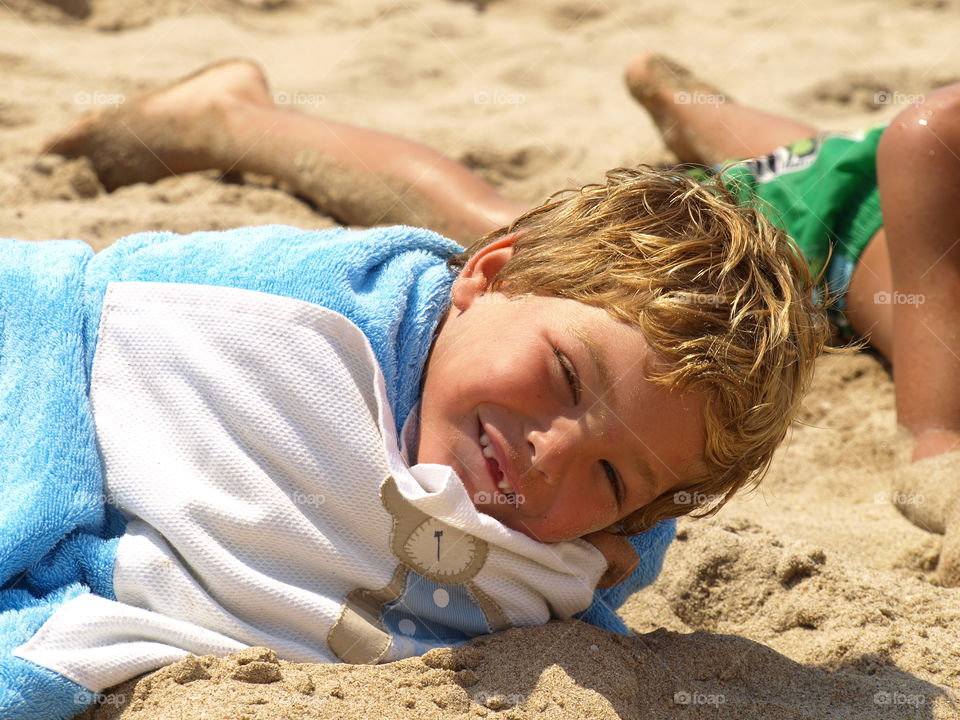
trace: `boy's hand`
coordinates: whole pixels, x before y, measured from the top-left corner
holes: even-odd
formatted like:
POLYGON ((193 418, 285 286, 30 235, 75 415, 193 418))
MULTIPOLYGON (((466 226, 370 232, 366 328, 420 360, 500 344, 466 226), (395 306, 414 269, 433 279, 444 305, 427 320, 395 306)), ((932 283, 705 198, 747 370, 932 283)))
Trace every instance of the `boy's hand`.
POLYGON ((585 536, 582 539, 594 545, 606 558, 608 565, 607 571, 602 575, 596 587, 601 588, 613 587, 630 576, 639 564, 639 558, 629 538, 608 533, 604 531, 598 531, 585 536))

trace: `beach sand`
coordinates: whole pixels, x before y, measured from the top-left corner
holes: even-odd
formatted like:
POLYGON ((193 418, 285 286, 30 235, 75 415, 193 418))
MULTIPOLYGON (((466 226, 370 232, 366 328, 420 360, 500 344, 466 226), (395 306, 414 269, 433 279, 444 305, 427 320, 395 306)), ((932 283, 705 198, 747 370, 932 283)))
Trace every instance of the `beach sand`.
MULTIPOLYGON (((797 6, 756 0, 624 0, 430 1, 350 0, 267 2, 224 0, 6 0, 0 4, 0 130, 0 236, 27 239, 80 238, 99 248, 128 233, 154 228, 185 232, 273 222, 320 229, 337 223, 264 176, 219 180, 216 172, 197 173, 105 192, 86 160, 36 159, 41 143, 86 109, 116 105, 218 59, 244 55, 265 68, 276 101, 305 112, 386 130, 431 144, 472 167, 517 202, 534 205, 556 190, 598 180, 609 167, 671 160, 650 122, 622 88, 622 66, 641 48, 669 52, 734 98, 829 129, 853 130, 884 121, 929 89, 960 78, 958 1, 952 0, 809 0, 797 6)), ((825 356, 802 415, 759 490, 730 503, 715 519, 683 520, 658 583, 631 598, 621 612, 635 635, 620 638, 571 620, 489 636, 462 647, 383 666, 295 665, 256 648, 226 659, 190 659, 103 693, 88 720, 407 718, 501 717, 506 718, 960 718, 960 590, 937 587, 934 573, 943 536, 920 531, 889 503, 897 444, 892 383, 883 363, 869 353, 825 356)))

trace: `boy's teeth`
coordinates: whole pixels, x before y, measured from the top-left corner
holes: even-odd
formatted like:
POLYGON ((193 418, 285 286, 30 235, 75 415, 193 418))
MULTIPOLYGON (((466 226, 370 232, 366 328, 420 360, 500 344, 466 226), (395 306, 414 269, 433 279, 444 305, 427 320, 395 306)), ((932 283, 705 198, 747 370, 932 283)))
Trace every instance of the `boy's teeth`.
MULTIPOLYGON (((490 445, 490 441, 489 437, 486 433, 482 433, 479 438, 480 443, 482 447, 482 453, 485 458, 494 458, 494 453, 490 445)), ((506 479, 501 479, 498 484, 498 488, 506 495, 513 497, 514 495, 514 490, 510 484, 506 479)))

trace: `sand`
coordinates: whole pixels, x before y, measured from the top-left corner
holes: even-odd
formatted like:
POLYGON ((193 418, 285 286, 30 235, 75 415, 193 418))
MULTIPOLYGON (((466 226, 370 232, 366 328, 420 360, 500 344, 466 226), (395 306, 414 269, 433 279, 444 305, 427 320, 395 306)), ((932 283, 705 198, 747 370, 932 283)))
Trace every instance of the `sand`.
MULTIPOLYGON (((809 0, 797 5, 750 0, 612 0, 442 1, 347 0, 268 2, 157 0, 3 0, 0 4, 0 129, 0 235, 26 239, 81 238, 99 249, 127 233, 148 229, 195 230, 281 222, 304 227, 331 227, 335 221, 265 177, 227 178, 207 171, 106 192, 86 160, 36 159, 40 143, 86 109, 114 105, 222 57, 251 56, 265 67, 276 99, 307 112, 387 130, 426 142, 469 165, 518 203, 534 204, 559 188, 594 181, 613 165, 670 160, 653 127, 622 87, 621 68, 641 48, 671 52, 731 96, 826 128, 851 130, 889 119, 914 96, 960 77, 956 0, 809 0)), ((896 443, 892 383, 878 358, 863 354, 822 358, 815 389, 759 491, 734 501, 712 520, 684 520, 658 583, 632 597, 621 613, 635 634, 622 638, 570 621, 483 637, 467 646, 379 667, 295 665, 258 649, 228 658, 190 659, 104 693, 86 719, 450 718, 463 716, 517 718, 960 718, 960 591, 937 586, 934 572, 943 539, 908 522, 889 502, 896 443)))

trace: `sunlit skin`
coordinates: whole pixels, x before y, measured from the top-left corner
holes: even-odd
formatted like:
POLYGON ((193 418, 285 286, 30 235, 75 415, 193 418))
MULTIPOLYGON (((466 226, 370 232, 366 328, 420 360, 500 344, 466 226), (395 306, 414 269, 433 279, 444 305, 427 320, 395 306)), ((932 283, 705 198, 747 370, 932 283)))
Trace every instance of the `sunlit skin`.
POLYGON ((570 299, 528 295, 513 297, 487 289, 493 277, 512 255, 514 236, 506 236, 473 256, 454 284, 451 305, 429 356, 422 400, 417 462, 449 465, 456 471, 477 508, 509 527, 545 543, 574 539, 608 527, 663 493, 686 486, 702 457, 705 440, 703 401, 697 395, 672 392, 646 378, 648 371, 658 361, 638 329, 617 320, 604 310, 570 299), (593 339, 609 371, 608 388, 581 338, 593 339), (494 459, 485 458, 482 445, 489 444, 494 459), (498 486, 505 478, 510 488, 498 486))

